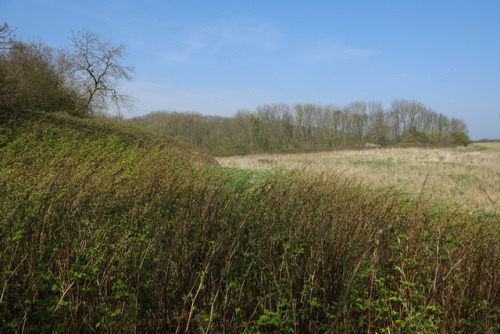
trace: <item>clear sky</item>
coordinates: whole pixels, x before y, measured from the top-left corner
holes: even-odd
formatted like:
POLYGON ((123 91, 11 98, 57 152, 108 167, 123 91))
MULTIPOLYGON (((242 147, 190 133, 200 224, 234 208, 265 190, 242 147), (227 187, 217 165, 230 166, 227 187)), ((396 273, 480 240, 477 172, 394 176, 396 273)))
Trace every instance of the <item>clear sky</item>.
POLYGON ((439 113, 462 119, 469 125, 471 139, 500 138, 500 0, 419 0, 287 1, 257 0, 248 1, 168 0, 72 0, 0 0, 0 23, 6 22, 16 30, 16 36, 23 41, 39 40, 56 47, 68 45, 71 34, 86 28, 117 44, 125 43, 128 53, 127 63, 136 66, 133 81, 122 86, 137 99, 136 110, 124 116, 142 115, 156 110, 195 111, 202 114, 231 116, 239 109, 254 110, 260 104, 279 102, 332 104, 341 107, 353 101, 380 101, 387 109, 394 99, 417 100, 439 113))

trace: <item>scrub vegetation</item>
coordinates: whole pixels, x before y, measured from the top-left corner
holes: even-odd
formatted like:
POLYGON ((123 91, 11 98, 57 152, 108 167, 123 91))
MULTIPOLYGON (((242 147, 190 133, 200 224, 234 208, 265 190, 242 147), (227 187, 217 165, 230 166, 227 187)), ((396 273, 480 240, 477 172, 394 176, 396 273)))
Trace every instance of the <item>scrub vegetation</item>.
POLYGON ((254 171, 220 167, 215 160, 179 142, 126 125, 101 119, 80 119, 55 113, 1 113, 0 177, 0 329, 9 332, 63 332, 124 331, 169 332, 409 332, 491 332, 499 329, 499 233, 498 216, 490 212, 474 215, 459 210, 443 208, 437 211, 421 197, 411 200, 395 191, 372 191, 351 178, 330 172, 286 171, 277 169, 254 171))

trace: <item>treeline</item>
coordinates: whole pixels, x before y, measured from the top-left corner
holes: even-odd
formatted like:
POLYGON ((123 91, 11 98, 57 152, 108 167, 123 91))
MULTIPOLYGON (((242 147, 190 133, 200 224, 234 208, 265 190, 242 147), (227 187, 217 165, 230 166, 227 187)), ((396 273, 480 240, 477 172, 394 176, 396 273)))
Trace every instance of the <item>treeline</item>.
POLYGON ((70 39, 70 45, 64 48, 53 48, 41 42, 27 42, 19 40, 15 37, 14 30, 7 24, 0 24, 0 111, 14 113, 34 111, 55 112, 61 112, 76 116, 105 115, 111 106, 118 110, 130 106, 130 97, 120 93, 118 82, 123 79, 130 79, 129 73, 134 69, 130 66, 123 64, 125 50, 123 45, 114 46, 110 41, 103 40, 98 34, 85 30, 73 35, 70 39))
POLYGON ((498 139, 484 139, 476 140, 473 142, 480 143, 485 143, 496 142, 500 142, 500 138, 496 138, 498 139))
POLYGON ((213 155, 232 155, 265 152, 308 150, 327 150, 343 147, 364 146, 367 142, 383 146, 399 144, 404 145, 466 145, 470 143, 467 126, 463 120, 449 117, 436 112, 417 101, 399 99, 392 102, 391 106, 386 110, 380 102, 369 102, 357 101, 340 108, 333 105, 307 104, 299 104, 291 105, 282 103, 266 104, 257 107, 255 111, 239 110, 233 117, 207 116, 192 112, 186 113, 160 111, 131 119, 130 121, 149 130, 181 139, 213 155))

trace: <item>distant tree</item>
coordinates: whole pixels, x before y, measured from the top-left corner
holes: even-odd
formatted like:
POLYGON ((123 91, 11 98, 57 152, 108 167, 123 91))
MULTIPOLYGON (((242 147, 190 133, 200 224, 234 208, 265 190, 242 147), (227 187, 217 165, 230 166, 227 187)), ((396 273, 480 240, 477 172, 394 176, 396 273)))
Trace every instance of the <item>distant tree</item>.
POLYGON ((459 133, 453 133, 450 138, 453 144, 455 144, 463 146, 467 146, 472 143, 472 141, 467 134, 462 132, 457 132, 459 133))
POLYGON ((263 148, 263 140, 261 135, 262 125, 262 120, 260 119, 256 116, 252 114, 249 118, 250 125, 252 136, 253 141, 255 146, 259 148, 263 148))
MULTIPOLYGON (((257 107, 255 117, 260 120, 261 132, 262 136, 269 145, 270 148, 284 149, 292 141, 293 129, 293 117, 289 105, 282 103, 275 103, 271 104, 264 104, 257 107)), ((255 124, 255 118, 251 122, 255 124)))
POLYGON ((368 123, 367 107, 368 107, 367 103, 363 101, 357 101, 350 103, 344 107, 344 112, 350 115, 351 123, 351 134, 354 142, 362 142, 368 131, 367 127, 368 123))
POLYGON ((379 144, 385 144, 387 140, 390 128, 387 124, 387 115, 384 110, 381 102, 369 102, 368 105, 369 114, 368 121, 369 125, 368 126, 368 138, 369 140, 379 144))
POLYGON ((467 134, 468 132, 467 126, 465 122, 463 120, 456 118, 452 118, 449 125, 449 130, 451 134, 463 133, 467 134))
POLYGON ((131 80, 131 74, 134 70, 133 66, 124 64, 123 61, 126 55, 124 44, 115 45, 108 41, 102 40, 99 34, 90 31, 86 29, 76 34, 73 34, 72 38, 71 61, 80 86, 81 97, 85 102, 82 114, 95 114, 104 113, 108 110, 109 106, 113 107, 119 113, 122 108, 131 108, 133 100, 131 96, 120 92, 119 82, 122 80, 131 80))

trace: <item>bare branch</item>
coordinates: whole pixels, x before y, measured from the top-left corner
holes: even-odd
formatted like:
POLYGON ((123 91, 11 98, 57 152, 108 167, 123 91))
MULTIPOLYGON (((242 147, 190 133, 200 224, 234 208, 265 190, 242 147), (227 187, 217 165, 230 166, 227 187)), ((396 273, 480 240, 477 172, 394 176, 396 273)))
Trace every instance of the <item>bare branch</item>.
POLYGON ((13 29, 6 23, 2 24, 4 25, 0 25, 0 50, 7 50, 11 48, 15 43, 14 34, 14 29, 13 29))
POLYGON ((119 82, 123 80, 131 80, 131 74, 134 70, 133 66, 123 64, 123 60, 126 55, 124 44, 114 45, 109 41, 102 40, 100 36, 86 29, 77 34, 73 34, 71 39, 73 46, 73 59, 74 69, 80 79, 81 85, 82 98, 87 101, 84 112, 88 114, 103 113, 107 112, 110 106, 120 113, 121 108, 130 109, 132 106, 132 97, 119 93, 119 82))

